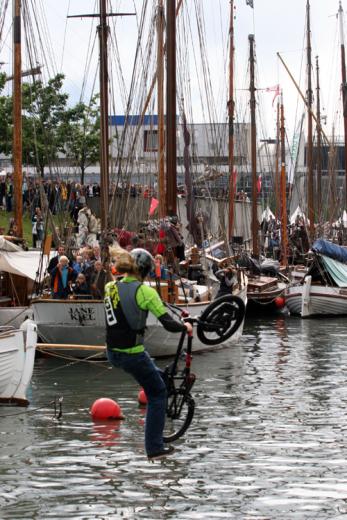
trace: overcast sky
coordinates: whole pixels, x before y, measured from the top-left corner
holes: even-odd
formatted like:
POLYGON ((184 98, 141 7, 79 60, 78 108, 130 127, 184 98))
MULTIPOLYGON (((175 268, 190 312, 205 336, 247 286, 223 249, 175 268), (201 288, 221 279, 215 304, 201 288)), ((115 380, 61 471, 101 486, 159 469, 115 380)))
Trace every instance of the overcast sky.
MULTIPOLYGON (((287 73, 276 56, 279 51, 295 78, 305 91, 305 58, 304 53, 306 46, 304 39, 306 10, 306 0, 254 0, 254 9, 246 5, 246 0, 235 0, 235 18, 236 86, 238 90, 247 87, 246 75, 249 49, 248 37, 251 33, 255 35, 259 88, 271 87, 279 83, 283 89, 286 117, 288 130, 291 134, 295 123, 297 107, 297 92, 287 73)), ((97 0, 45 0, 39 3, 44 5, 48 28, 53 46, 57 70, 62 71, 66 77, 65 88, 70 94, 73 101, 78 99, 83 80, 89 37, 92 21, 88 19, 66 19, 67 15, 93 13, 99 4, 97 0)), ((315 70, 315 56, 319 55, 321 75, 321 92, 323 112, 327 115, 326 133, 331 133, 331 127, 339 110, 340 82, 339 34, 336 15, 339 7, 339 0, 311 0, 312 57, 315 70)), ((219 70, 223 54, 227 50, 222 48, 227 32, 229 12, 229 0, 198 0, 204 7, 207 26, 207 34, 211 71, 220 83, 223 71, 219 70)), ((130 77, 134 49, 133 45, 136 38, 136 21, 130 18, 122 18, 117 21, 117 32, 120 44, 120 55, 126 76, 130 77)), ((262 104, 268 135, 274 135, 275 108, 272 104, 273 94, 264 92, 262 104)), ((112 0, 111 4, 113 11, 132 12, 136 7, 139 11, 143 0, 112 0)), ((183 4, 192 10, 195 0, 183 0, 183 4)), ((343 0, 342 5, 347 11, 347 0, 343 0)), ((8 55, 3 61, 8 61, 8 55)))

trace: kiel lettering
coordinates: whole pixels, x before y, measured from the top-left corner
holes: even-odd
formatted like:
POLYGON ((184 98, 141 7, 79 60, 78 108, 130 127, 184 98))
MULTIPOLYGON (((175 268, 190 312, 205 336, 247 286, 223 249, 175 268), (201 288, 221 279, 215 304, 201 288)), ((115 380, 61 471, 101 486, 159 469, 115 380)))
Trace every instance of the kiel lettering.
POLYGON ((95 321, 95 310, 91 307, 70 307, 68 311, 71 321, 78 321, 80 325, 84 326, 87 322, 91 322, 95 321))

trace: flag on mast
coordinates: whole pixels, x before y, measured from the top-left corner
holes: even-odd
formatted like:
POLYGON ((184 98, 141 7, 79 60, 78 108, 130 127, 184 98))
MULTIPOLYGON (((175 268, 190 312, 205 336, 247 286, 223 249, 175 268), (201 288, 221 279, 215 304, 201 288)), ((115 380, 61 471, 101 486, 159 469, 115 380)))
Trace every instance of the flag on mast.
POLYGON ((246 5, 248 5, 252 8, 254 8, 254 5, 253 0, 246 0, 246 5))
POLYGON ((276 97, 280 95, 280 86, 278 83, 277 85, 270 87, 268 87, 264 90, 267 92, 274 92, 274 96, 272 102, 272 106, 274 102, 276 98, 276 97))

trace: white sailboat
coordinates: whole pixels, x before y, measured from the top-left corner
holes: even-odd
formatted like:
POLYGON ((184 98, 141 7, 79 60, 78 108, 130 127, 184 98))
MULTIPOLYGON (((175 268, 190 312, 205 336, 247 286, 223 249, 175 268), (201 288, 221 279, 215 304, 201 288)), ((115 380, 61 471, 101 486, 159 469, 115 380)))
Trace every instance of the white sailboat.
POLYGON ((317 240, 312 247, 314 258, 312 263, 302 281, 297 283, 291 284, 286 290, 285 298, 287 307, 290 313, 305 318, 316 316, 338 316, 347 315, 347 250, 345 248, 324 240, 317 240))

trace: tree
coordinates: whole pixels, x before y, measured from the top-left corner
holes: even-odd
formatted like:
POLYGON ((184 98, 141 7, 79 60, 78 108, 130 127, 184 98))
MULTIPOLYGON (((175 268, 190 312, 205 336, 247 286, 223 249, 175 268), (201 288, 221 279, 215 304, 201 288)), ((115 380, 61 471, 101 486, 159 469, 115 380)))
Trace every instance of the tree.
POLYGON ((64 151, 64 140, 61 139, 61 127, 64 126, 68 95, 61 92, 64 78, 63 74, 57 74, 55 77, 49 80, 47 86, 40 81, 36 81, 32 84, 24 83, 22 87, 23 103, 23 115, 22 119, 23 133, 23 162, 29 164, 35 165, 43 178, 44 172, 44 168, 58 157, 58 153, 64 151))
POLYGON ((67 157, 73 160, 75 165, 80 169, 80 182, 84 185, 85 173, 87 167, 99 161, 100 149, 100 121, 98 103, 97 105, 98 96, 94 96, 91 100, 89 105, 80 102, 74 107, 66 111, 64 125, 61 127, 62 137, 65 143, 64 151, 67 157))
MULTIPOLYGON (((7 156, 11 154, 12 150, 12 109, 13 105, 12 102, 12 98, 9 96, 0 95, 0 152, 7 156)), ((6 82, 6 75, 2 73, 0 75, 0 92, 2 92, 6 82)))

